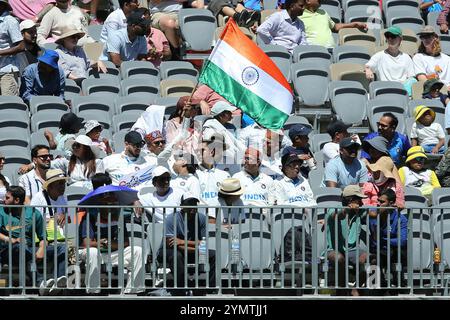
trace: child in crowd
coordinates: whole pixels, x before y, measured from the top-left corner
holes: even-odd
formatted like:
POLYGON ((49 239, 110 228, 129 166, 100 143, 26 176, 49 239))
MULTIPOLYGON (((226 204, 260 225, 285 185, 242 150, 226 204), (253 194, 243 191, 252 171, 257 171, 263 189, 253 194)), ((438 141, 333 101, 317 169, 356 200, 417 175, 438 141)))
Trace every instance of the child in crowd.
POLYGON ((444 85, 444 83, 435 78, 427 80, 424 84, 423 87, 422 99, 439 99, 442 103, 445 107, 449 101, 450 103, 450 99, 448 95, 449 94, 445 94, 440 91, 444 85))
POLYGON ((49 144, 50 149, 54 150, 63 151, 67 159, 72 155, 72 143, 79 131, 83 127, 82 123, 84 119, 76 116, 74 113, 69 112, 63 115, 60 120, 59 131, 55 138, 51 131, 47 129, 44 131, 44 135, 47 140, 49 144))
POLYGON ((96 120, 90 120, 86 122, 84 126, 85 130, 85 134, 90 138, 91 138, 92 142, 93 145, 98 147, 108 155, 112 154, 113 152, 111 147, 107 138, 101 137, 100 136, 103 129, 103 126, 96 120))
POLYGON ((399 169, 400 178, 402 182, 405 187, 411 187, 419 189, 424 197, 428 199, 429 203, 431 203, 432 192, 434 188, 440 188, 441 186, 437 177, 434 171, 429 169, 425 169, 424 165, 427 158, 426 154, 424 153, 424 149, 420 146, 414 146, 409 149, 407 153, 406 165, 399 169))
POLYGON ((415 122, 412 127, 410 137, 412 146, 422 146, 426 153, 443 154, 445 150, 444 143, 445 145, 445 135, 444 131, 442 127, 439 123, 434 122, 435 118, 435 112, 429 108, 423 105, 421 105, 416 107, 415 112, 415 122))

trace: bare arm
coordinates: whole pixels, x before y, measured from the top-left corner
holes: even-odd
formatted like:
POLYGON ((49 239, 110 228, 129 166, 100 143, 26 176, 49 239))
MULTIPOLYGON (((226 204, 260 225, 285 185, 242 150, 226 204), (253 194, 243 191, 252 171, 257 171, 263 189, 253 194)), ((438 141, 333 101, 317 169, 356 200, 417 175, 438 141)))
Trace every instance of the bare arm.
POLYGON ((110 59, 114 64, 115 65, 119 68, 122 62, 120 55, 121 54, 109 52, 110 59))
POLYGON ((331 181, 325 181, 326 186, 329 187, 336 188, 337 186, 337 182, 331 181))

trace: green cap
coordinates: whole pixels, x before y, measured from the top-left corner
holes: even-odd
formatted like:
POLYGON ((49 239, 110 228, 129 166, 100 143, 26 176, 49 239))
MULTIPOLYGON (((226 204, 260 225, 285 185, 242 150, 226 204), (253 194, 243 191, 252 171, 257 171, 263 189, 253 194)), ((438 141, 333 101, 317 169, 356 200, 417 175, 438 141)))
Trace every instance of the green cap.
POLYGON ((439 79, 434 78, 426 81, 423 86, 423 94, 428 94, 431 90, 431 88, 435 86, 439 86, 439 90, 444 86, 444 82, 443 84, 439 79))
POLYGON ((389 33, 395 36, 403 37, 402 36, 402 32, 400 28, 396 26, 392 26, 390 27, 386 30, 384 34, 389 33))

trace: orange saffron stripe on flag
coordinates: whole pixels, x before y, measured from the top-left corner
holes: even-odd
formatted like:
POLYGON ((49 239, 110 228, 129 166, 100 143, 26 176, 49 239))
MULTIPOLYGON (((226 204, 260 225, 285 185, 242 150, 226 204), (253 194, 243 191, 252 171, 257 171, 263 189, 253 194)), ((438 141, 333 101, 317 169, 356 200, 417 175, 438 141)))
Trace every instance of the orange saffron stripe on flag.
POLYGON ((251 40, 241 31, 232 18, 230 18, 220 37, 224 41, 228 43, 232 47, 240 54, 264 71, 272 77, 289 91, 292 93, 292 89, 284 76, 272 60, 251 40))

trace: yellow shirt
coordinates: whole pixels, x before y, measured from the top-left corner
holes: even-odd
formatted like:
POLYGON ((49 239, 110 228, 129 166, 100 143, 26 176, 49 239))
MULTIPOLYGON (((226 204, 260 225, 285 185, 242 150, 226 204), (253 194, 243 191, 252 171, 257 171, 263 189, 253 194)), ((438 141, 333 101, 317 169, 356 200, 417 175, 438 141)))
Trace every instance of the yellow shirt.
POLYGON ((308 44, 325 46, 326 47, 334 47, 335 45, 334 40, 332 34, 332 30, 335 26, 335 22, 331 18, 324 10, 319 8, 316 12, 308 11, 310 10, 305 9, 303 13, 299 18, 303 21, 305 28, 306 35, 308 44))

